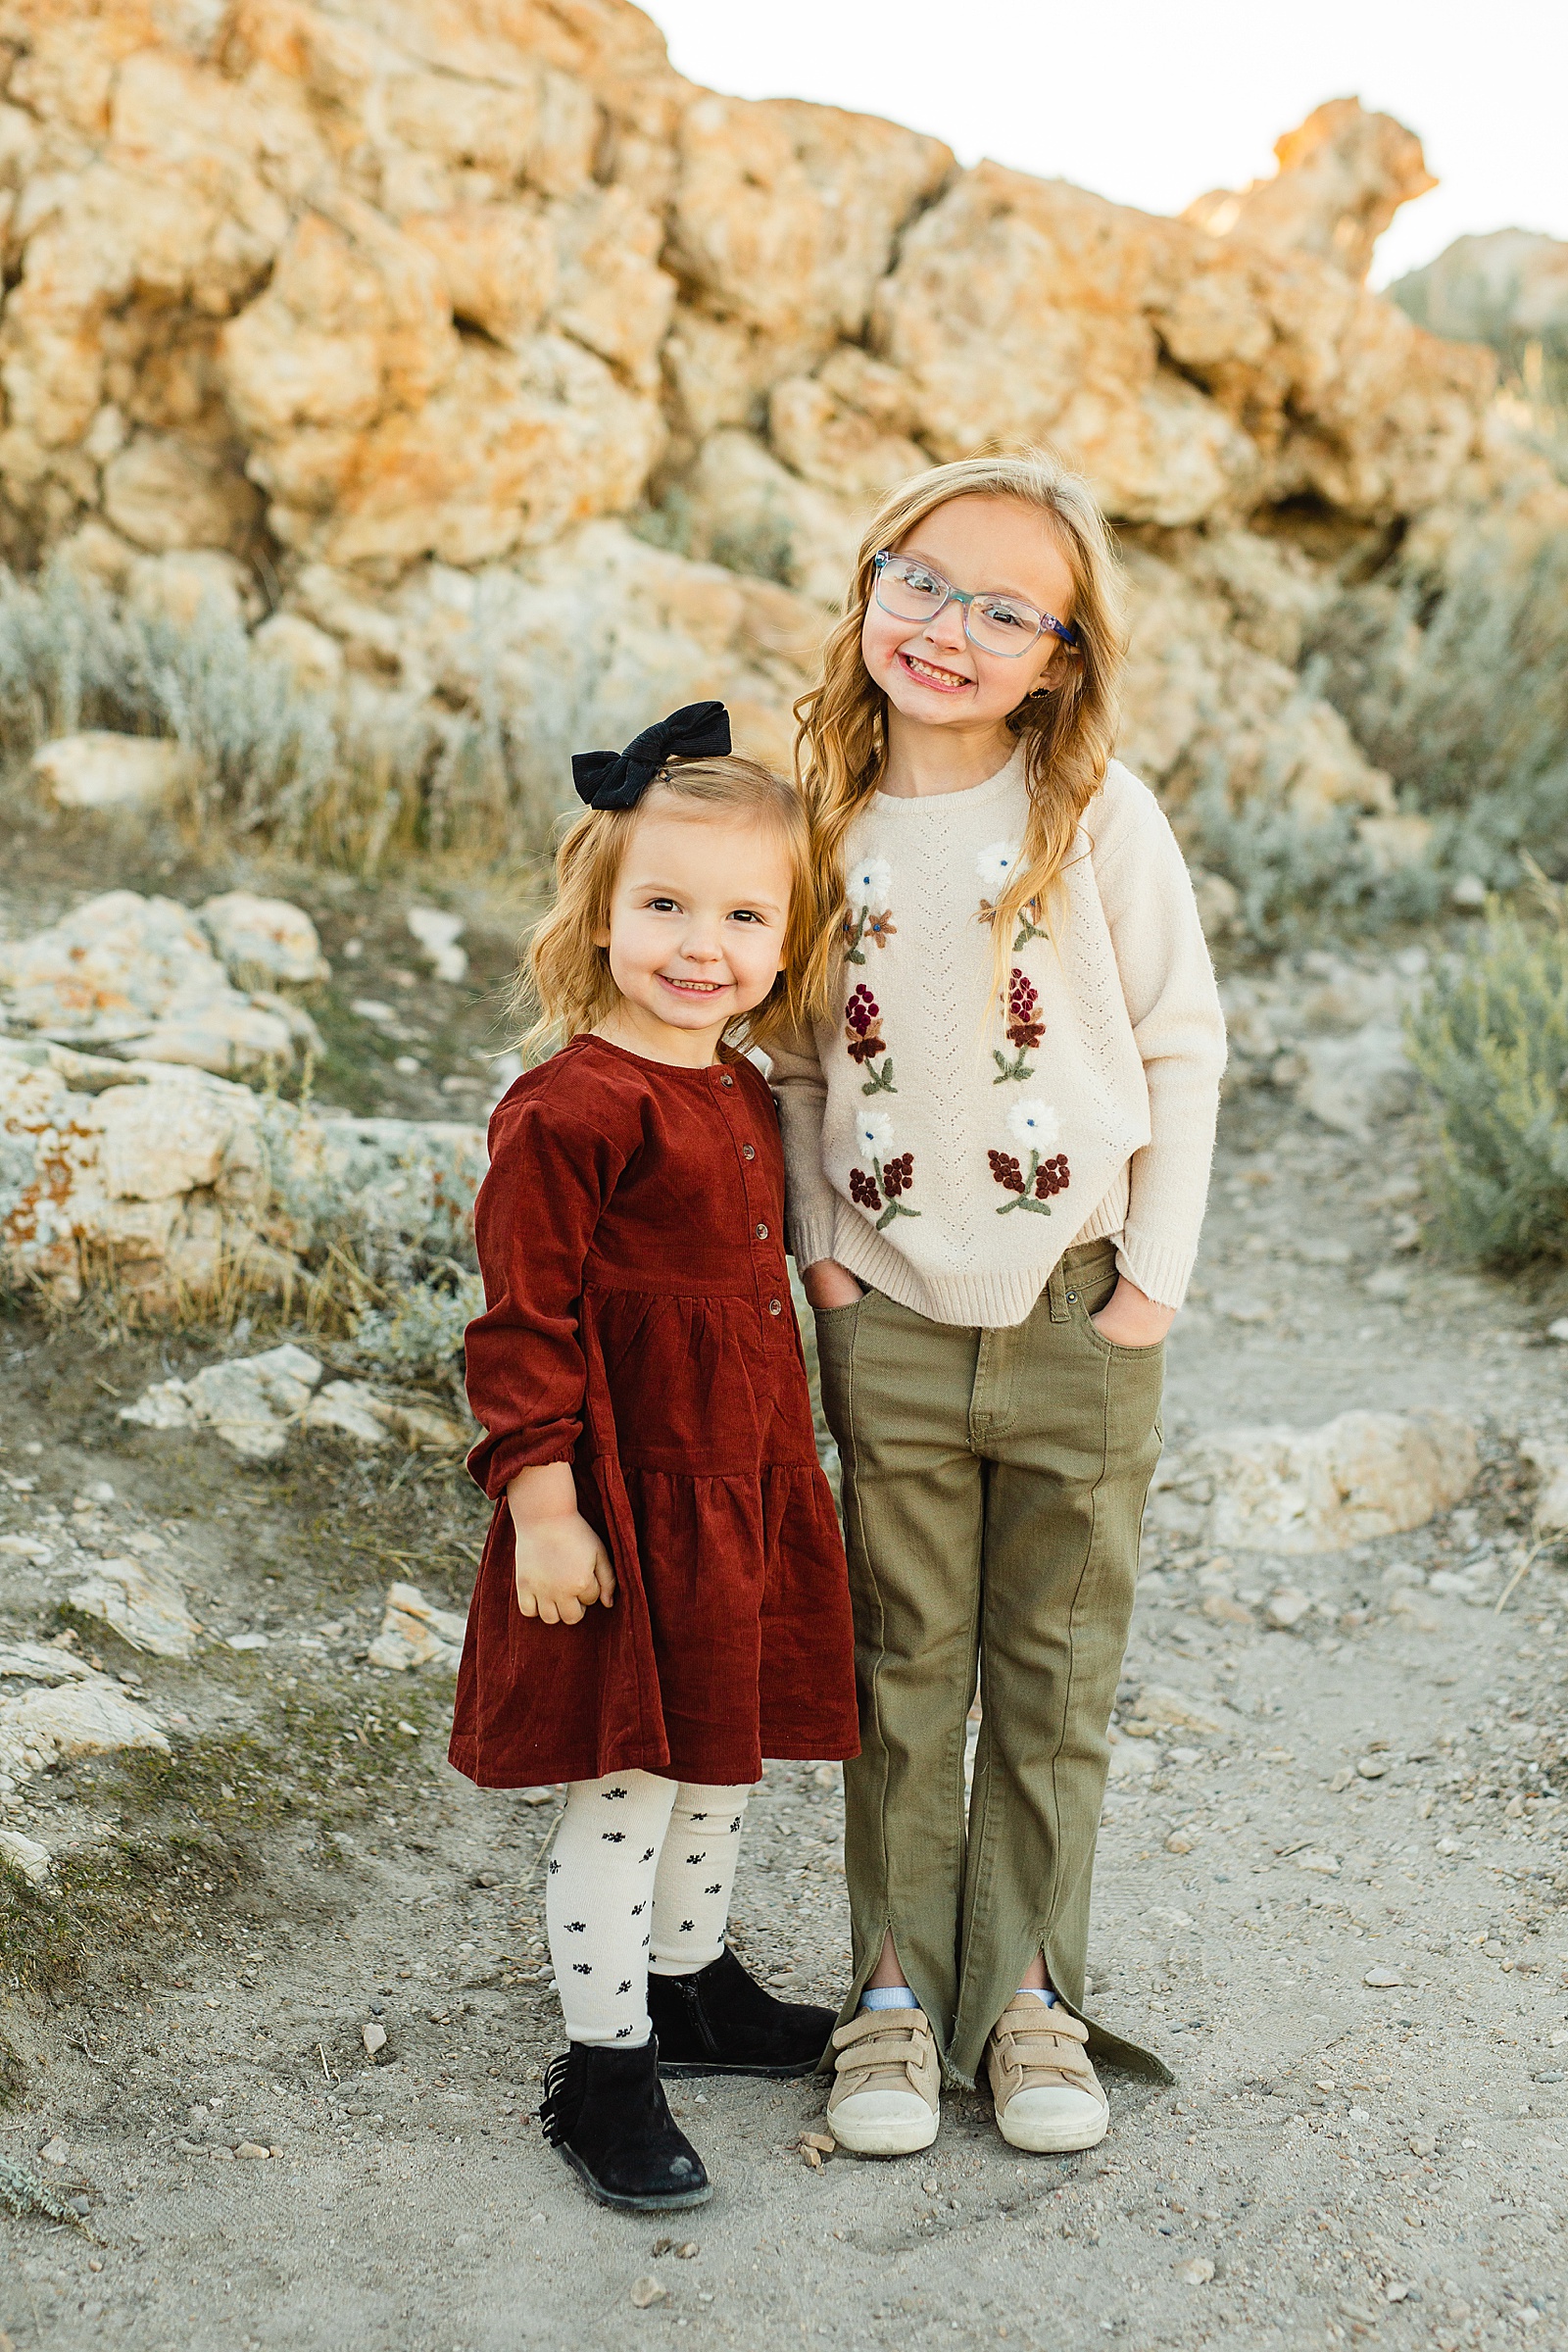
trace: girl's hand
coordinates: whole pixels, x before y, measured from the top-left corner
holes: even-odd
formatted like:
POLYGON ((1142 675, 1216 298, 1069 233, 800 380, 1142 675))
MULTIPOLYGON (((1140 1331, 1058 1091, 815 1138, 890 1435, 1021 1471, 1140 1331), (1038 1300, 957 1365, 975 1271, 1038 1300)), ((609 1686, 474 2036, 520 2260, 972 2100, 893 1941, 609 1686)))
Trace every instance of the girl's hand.
POLYGON ((514 1528, 516 1595, 521 1614, 550 1625, 580 1623, 586 1607, 598 1602, 612 1607, 615 1585, 613 1569, 601 1540, 576 1509, 575 1485, 569 1465, 558 1463, 522 1471, 509 1484, 508 1497, 514 1528))
POLYGON ((1131 1348, 1152 1348, 1164 1339, 1175 1318, 1175 1310, 1153 1301, 1123 1274, 1104 1306, 1090 1319, 1096 1330, 1111 1345, 1131 1348))
POLYGON ((803 1271, 802 1282, 808 1302, 813 1309, 826 1309, 858 1302, 864 1294, 862 1287, 854 1275, 838 1261, 823 1258, 803 1271))

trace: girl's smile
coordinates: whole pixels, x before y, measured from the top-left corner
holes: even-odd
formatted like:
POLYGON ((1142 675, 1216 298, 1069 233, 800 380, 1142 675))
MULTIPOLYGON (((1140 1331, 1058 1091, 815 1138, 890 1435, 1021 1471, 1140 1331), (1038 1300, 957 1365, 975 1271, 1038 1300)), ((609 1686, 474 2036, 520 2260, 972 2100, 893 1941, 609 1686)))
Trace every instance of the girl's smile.
POLYGON ((912 653, 908 648, 902 648, 897 657, 898 663, 917 682, 941 693, 959 693, 974 685, 973 678, 955 670, 938 666, 928 660, 912 653))

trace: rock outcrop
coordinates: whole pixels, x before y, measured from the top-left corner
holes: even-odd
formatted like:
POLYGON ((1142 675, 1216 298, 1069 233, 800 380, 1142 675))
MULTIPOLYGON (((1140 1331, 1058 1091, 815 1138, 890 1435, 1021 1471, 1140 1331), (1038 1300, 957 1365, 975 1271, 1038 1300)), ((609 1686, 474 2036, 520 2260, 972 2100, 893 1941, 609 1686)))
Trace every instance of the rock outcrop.
POLYGON ((150 608, 263 621, 257 638, 317 691, 500 707, 519 753, 520 790, 559 799, 566 747, 622 737, 669 702, 722 693, 748 749, 788 757, 790 716, 870 500, 910 469, 1001 439, 1049 435, 1085 466, 1141 555, 1129 749, 1176 800, 1200 772, 1230 793, 1386 813, 1394 788, 1298 668, 1303 629, 1340 585, 1337 567, 1442 502, 1474 451, 1493 377, 1490 354, 1437 341, 1358 282, 1379 227, 1428 178, 1411 134, 1342 101, 1281 142, 1277 179, 1167 221, 988 163, 962 172, 942 143, 879 121, 796 102, 744 103, 692 87, 671 70, 655 24, 623 0, 497 11, 471 0, 410 0, 348 11, 278 0, 172 12, 133 0, 10 0, 0 135, 8 292, 0 313, 0 543, 23 567, 49 550, 150 608))
POLYGON ((286 1290, 317 1251, 338 1239, 390 1271, 463 1252, 485 1153, 483 1130, 460 1124, 318 1116, 199 1069, 142 1059, 124 1063, 59 1045, 0 1039, 0 1278, 41 1285, 64 1304, 78 1299, 90 1279, 110 1278, 148 1311, 165 1311, 231 1290, 286 1290))

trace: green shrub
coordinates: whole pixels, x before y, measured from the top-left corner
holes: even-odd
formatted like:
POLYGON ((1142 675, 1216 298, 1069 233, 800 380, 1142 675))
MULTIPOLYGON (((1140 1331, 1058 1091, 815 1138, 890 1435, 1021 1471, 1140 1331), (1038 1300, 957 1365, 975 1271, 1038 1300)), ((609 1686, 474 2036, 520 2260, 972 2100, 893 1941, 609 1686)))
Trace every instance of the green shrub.
POLYGON ((187 813, 198 825, 262 836, 288 852, 372 872, 393 853, 481 844, 490 856, 537 855, 543 848, 555 808, 544 806, 529 747, 503 712, 485 618, 476 620, 479 681, 474 710, 453 712, 407 694, 355 705, 331 692, 300 688, 283 664, 258 651, 239 622, 217 614, 188 625, 120 607, 104 592, 56 564, 28 582, 0 571, 0 764, 15 768, 45 741, 85 728, 172 738, 190 754, 187 813))
POLYGON ((483 1287, 479 1275, 449 1267, 444 1280, 417 1281, 395 1297, 390 1305, 367 1308, 355 1316, 351 1336, 356 1353, 371 1366, 411 1379, 445 1379, 451 1385, 461 1386, 463 1337, 466 1324, 484 1311, 483 1287))
POLYGON ((1453 874, 1446 869, 1444 827, 1435 831, 1432 855, 1391 870, 1382 865, 1357 835, 1355 812, 1340 808, 1309 824, 1289 808, 1258 799, 1233 808, 1223 781, 1217 778, 1197 794, 1182 824, 1183 841, 1197 862, 1230 881, 1240 896, 1240 926, 1255 943, 1278 950, 1320 935, 1326 923, 1343 930, 1374 929, 1391 922, 1427 920, 1443 905, 1453 874))
POLYGON ((1466 1253, 1505 1265, 1542 1257, 1568 1258, 1568 892, 1551 891, 1549 922, 1532 926, 1511 909, 1494 908, 1485 930, 1462 956, 1439 970, 1409 1024, 1411 1054, 1438 1102, 1446 1215, 1452 1238, 1466 1253))
POLYGON ((1324 688, 1366 751, 1439 826, 1436 858, 1450 874, 1473 873, 1495 888, 1513 887, 1534 860, 1561 879, 1568 871, 1568 536, 1534 484, 1463 523, 1450 542, 1399 561, 1391 576, 1349 591, 1328 611, 1312 649, 1323 666, 1324 688))

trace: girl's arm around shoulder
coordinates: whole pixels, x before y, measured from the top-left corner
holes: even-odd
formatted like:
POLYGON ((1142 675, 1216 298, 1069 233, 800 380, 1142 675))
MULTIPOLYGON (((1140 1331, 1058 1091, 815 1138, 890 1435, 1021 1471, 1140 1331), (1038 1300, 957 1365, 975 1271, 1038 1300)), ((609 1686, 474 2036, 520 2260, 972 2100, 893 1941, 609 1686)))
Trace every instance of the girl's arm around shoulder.
POLYGON ((475 1203, 475 1241, 487 1306, 466 1334, 466 1383, 470 1406, 486 1434, 469 1456, 469 1472, 492 1497, 499 1496, 519 1470, 571 1460, 580 1433, 586 1369, 578 1333, 583 1268, 596 1229, 639 1136, 613 1100, 585 1096, 572 1070, 551 1063, 525 1076, 498 1107, 490 1127, 491 1163, 475 1203))
POLYGON ((836 1197, 822 1169, 822 1136, 828 1088, 814 1032, 803 1029, 768 1045, 769 1080, 779 1110, 786 1165, 786 1224, 789 1246, 802 1271, 832 1254, 836 1197))
POLYGON ((1095 877, 1150 1095, 1151 1142, 1134 1155, 1129 1174, 1131 1200, 1120 1252, 1121 1268, 1150 1298, 1173 1309, 1182 1303, 1198 1246, 1205 1200, 1226 1048, 1223 1013, 1191 882, 1178 843, 1153 794, 1117 761, 1087 814, 1095 877))

